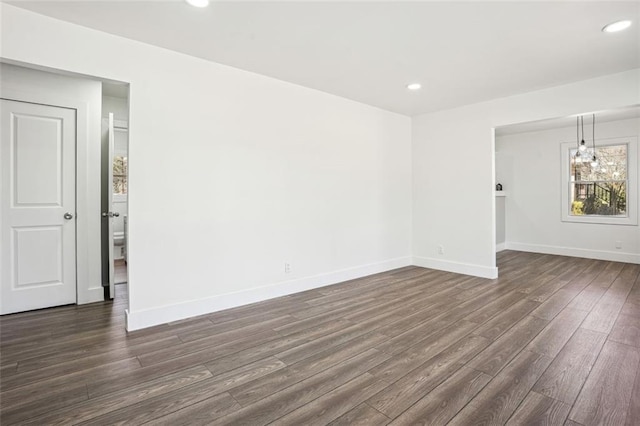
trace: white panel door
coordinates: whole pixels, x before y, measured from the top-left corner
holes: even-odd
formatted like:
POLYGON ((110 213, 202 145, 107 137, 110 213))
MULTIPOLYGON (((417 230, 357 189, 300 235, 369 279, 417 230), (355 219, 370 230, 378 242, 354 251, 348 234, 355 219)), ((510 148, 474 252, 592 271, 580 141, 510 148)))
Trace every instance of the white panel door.
POLYGON ((75 200, 76 110, 2 99, 0 107, 1 122, 0 141, 1 230, 0 257, 0 314, 4 314, 67 304, 76 303, 76 245, 75 200))
POLYGON ((115 270, 114 247, 114 219, 115 212, 113 204, 113 170, 114 152, 115 140, 114 117, 114 113, 109 113, 108 120, 108 174, 107 172, 108 188, 107 193, 109 210, 107 219, 108 221, 108 246, 109 268, 109 296, 112 300, 115 296, 115 270))

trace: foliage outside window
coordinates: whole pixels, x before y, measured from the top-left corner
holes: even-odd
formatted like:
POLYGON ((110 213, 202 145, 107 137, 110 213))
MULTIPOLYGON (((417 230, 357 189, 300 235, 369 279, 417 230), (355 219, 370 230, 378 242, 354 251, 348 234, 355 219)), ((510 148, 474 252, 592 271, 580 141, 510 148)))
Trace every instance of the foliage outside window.
POLYGON ((571 216, 578 216, 589 215, 626 217, 627 209, 627 145, 619 145, 605 146, 597 149, 597 164, 593 165, 590 158, 583 156, 576 156, 576 149, 572 149, 570 154, 571 162, 570 168, 571 174, 571 216))
POLYGON ((127 195, 127 157, 120 155, 115 155, 113 161, 113 194, 120 195, 127 195))
POLYGON ((589 142, 587 150, 576 156, 576 142, 561 143, 562 185, 562 221, 569 222, 626 225, 638 225, 638 144, 636 136, 622 138, 600 139, 595 148, 596 163, 593 162, 593 150, 589 142))

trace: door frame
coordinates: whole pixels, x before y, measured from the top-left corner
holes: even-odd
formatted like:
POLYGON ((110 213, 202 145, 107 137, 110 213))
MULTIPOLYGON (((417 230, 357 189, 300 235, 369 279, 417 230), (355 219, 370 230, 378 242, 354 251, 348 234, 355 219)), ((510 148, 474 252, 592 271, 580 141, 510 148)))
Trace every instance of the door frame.
MULTIPOLYGON (((90 232, 88 219, 91 212, 88 205, 87 194, 89 190, 87 165, 88 161, 88 145, 90 141, 88 135, 88 119, 89 103, 76 99, 66 98, 47 88, 39 87, 37 91, 29 91, 12 87, 11 83, 2 87, 0 94, 3 99, 74 109, 76 113, 76 168, 75 172, 76 180, 75 184, 76 206, 76 284, 76 304, 90 303, 96 301, 94 290, 86 285, 90 282, 89 265, 90 260, 89 251, 90 232)), ((98 289, 102 299, 102 285, 98 289)))

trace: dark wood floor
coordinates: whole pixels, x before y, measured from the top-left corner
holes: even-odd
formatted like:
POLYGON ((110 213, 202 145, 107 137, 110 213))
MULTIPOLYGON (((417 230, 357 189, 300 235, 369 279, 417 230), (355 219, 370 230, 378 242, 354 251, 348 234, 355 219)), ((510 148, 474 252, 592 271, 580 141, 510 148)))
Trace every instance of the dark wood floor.
POLYGON ((499 254, 500 280, 488 280, 414 267, 409 267, 307 292, 127 334, 123 323, 124 293, 113 303, 51 309, 1 317, 1 424, 154 424, 315 425, 454 424, 640 425, 640 265, 505 251, 499 254))
POLYGON ((126 283, 128 279, 127 266, 126 262, 122 259, 116 259, 114 262, 114 280, 115 284, 122 284, 126 283))

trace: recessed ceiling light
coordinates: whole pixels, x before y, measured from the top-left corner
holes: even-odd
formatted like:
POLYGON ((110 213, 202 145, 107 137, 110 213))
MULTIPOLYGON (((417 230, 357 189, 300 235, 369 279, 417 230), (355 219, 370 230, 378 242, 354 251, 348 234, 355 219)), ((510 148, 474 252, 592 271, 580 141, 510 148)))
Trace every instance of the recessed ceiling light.
POLYGON ((201 8, 206 7, 209 5, 209 0, 185 0, 186 2, 187 3, 192 6, 201 8))
POLYGON ((406 85, 407 89, 412 90, 419 90, 421 88, 421 84, 419 83, 411 83, 406 85))
POLYGON ((603 27, 602 31, 607 33, 618 32, 626 29, 631 26, 631 21, 629 20, 621 20, 623 21, 619 21, 611 23, 603 27))

